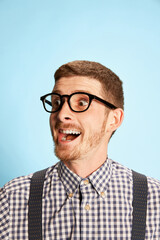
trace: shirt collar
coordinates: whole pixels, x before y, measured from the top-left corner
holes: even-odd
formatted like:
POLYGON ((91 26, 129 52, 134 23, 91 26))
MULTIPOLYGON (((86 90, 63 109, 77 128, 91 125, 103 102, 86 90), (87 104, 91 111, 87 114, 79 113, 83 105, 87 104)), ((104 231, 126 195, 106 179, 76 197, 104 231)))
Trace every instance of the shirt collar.
POLYGON ((99 168, 88 177, 93 186, 98 193, 98 194, 102 196, 106 191, 108 187, 112 172, 112 163, 111 163, 110 159, 107 158, 107 159, 101 167, 99 168))
POLYGON ((58 168, 58 174, 68 194, 70 193, 74 193, 77 188, 78 187, 80 182, 82 179, 82 178, 73 172, 68 168, 67 167, 63 162, 60 162, 58 168))
POLYGON ((77 188, 82 180, 89 179, 92 185, 98 193, 100 195, 104 194, 105 196, 105 191, 106 191, 111 177, 112 171, 112 164, 110 160, 111 159, 107 159, 102 166, 86 178, 84 179, 74 173, 69 169, 67 167, 63 162, 60 162, 58 168, 58 174, 68 194, 70 193, 74 193, 77 188))

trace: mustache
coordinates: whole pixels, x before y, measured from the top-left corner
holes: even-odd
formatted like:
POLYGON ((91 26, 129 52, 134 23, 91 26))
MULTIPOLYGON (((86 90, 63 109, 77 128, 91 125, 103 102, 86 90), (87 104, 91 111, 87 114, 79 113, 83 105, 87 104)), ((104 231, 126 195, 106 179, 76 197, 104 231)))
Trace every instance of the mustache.
POLYGON ((81 128, 75 124, 68 123, 56 122, 55 127, 55 129, 61 129, 59 128, 64 129, 74 129, 79 131, 82 132, 82 128, 81 128))

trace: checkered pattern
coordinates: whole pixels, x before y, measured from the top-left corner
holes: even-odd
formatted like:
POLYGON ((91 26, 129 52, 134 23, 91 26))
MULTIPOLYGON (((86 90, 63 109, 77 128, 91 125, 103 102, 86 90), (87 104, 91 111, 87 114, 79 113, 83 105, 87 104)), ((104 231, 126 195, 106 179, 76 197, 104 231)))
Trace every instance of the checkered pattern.
MULTIPOLYGON (((71 239, 78 240, 98 240, 102 239, 127 240, 131 239, 132 223, 132 210, 133 190, 132 173, 129 169, 110 159, 106 159, 108 160, 96 171, 87 178, 83 179, 72 172, 62 163, 60 162, 47 170, 44 186, 43 196, 42 219, 43 239, 48 240, 67 240, 71 239)), ((17 178, 8 183, 1 189, 0 198, 0 239, 11 240, 28 240, 28 205, 30 182, 32 174, 24 177, 17 178)), ((156 240, 160 239, 160 182, 152 178, 148 178, 148 200, 147 207, 146 240, 156 240)))

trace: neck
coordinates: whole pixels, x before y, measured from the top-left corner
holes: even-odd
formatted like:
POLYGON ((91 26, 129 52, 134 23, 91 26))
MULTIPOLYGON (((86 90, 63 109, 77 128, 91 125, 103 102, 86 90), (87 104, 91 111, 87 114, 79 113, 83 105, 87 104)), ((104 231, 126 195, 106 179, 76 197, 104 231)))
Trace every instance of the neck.
POLYGON ((85 156, 79 159, 68 161, 63 162, 70 170, 79 176, 83 178, 85 178, 87 177, 103 165, 103 164, 107 158, 107 153, 106 148, 104 153, 104 151, 100 152, 97 152, 95 149, 94 153, 90 154, 87 154, 87 156, 85 156))

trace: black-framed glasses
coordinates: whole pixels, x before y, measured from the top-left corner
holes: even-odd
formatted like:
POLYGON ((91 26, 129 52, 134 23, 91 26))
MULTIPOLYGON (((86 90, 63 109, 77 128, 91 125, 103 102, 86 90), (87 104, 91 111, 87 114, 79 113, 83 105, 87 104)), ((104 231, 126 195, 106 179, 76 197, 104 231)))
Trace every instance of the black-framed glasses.
POLYGON ((76 92, 69 95, 61 95, 57 93, 50 93, 43 96, 40 99, 43 103, 44 108, 47 112, 52 113, 54 113, 58 111, 62 108, 64 101, 64 97, 68 97, 67 101, 70 108, 73 112, 82 112, 86 111, 89 107, 93 99, 94 99, 104 104, 109 108, 112 109, 116 109, 117 107, 110 103, 94 95, 84 92, 76 92))

